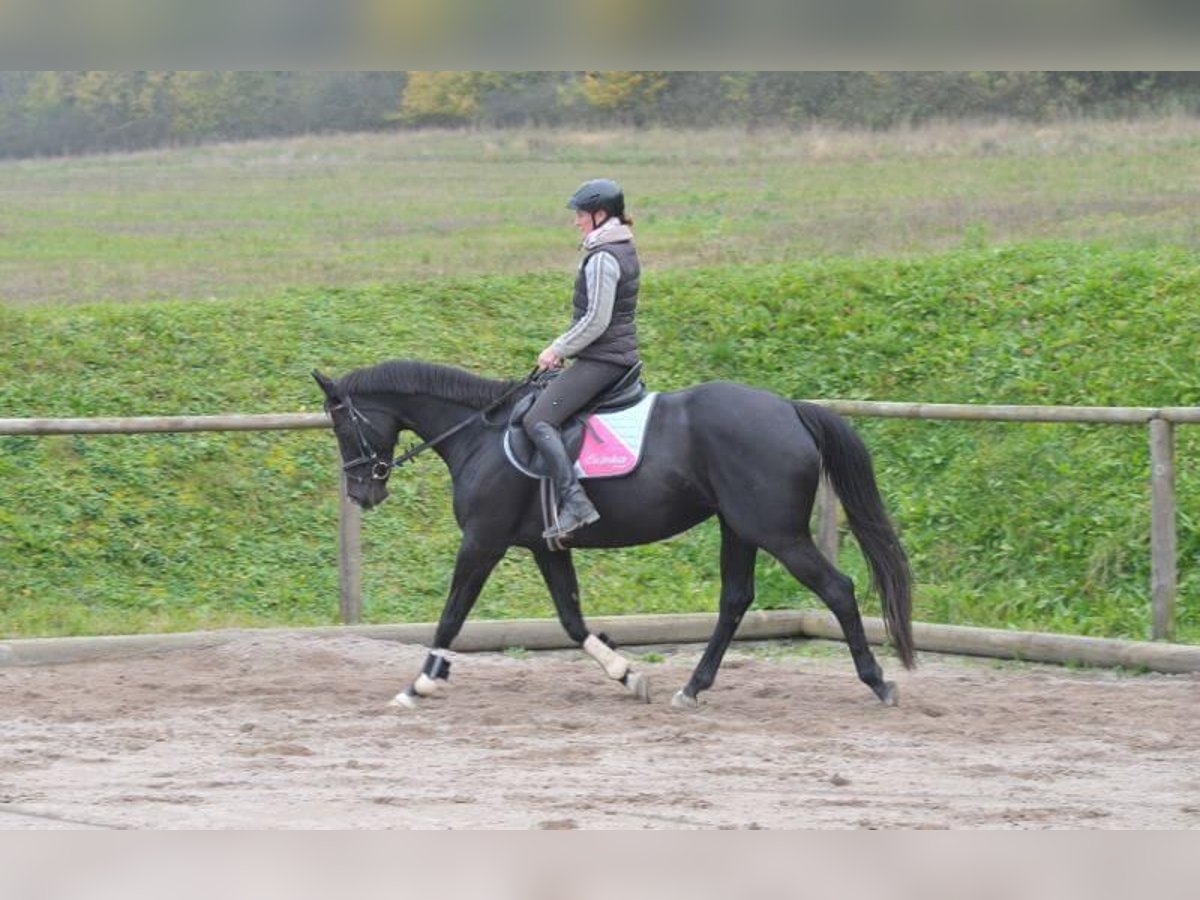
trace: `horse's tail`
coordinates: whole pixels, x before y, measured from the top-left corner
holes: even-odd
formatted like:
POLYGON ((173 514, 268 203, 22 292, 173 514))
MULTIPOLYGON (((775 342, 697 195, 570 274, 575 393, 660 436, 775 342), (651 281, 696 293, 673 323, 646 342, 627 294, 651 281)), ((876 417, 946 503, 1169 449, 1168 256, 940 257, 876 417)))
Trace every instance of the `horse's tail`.
POLYGON ((880 595, 886 629, 904 666, 911 669, 914 665, 911 619, 911 573, 908 560, 884 508, 875 478, 870 453, 859 436, 840 415, 819 405, 798 401, 793 403, 801 420, 813 436, 821 456, 823 472, 828 476, 845 512, 849 525, 869 565, 872 588, 880 595))

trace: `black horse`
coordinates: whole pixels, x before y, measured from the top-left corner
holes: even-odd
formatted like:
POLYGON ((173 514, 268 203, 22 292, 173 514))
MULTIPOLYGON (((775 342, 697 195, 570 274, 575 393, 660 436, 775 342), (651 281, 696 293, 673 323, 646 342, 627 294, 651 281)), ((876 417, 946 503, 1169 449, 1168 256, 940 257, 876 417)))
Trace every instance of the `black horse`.
MULTIPOLYGON (((699 692, 709 688, 736 629, 753 600, 756 555, 760 548, 777 558, 792 575, 821 598, 839 620, 859 676, 885 704, 897 703, 897 687, 884 676, 866 640, 852 582, 821 555, 811 539, 809 523, 820 474, 827 473, 868 563, 891 639, 903 665, 913 668, 909 565, 880 499, 868 450, 846 421, 828 409, 736 383, 713 382, 658 395, 639 468, 625 477, 589 481, 587 489, 602 518, 570 536, 573 548, 625 547, 662 540, 717 515, 721 530, 721 590, 718 620, 705 652, 689 681, 673 698, 673 706, 695 706, 699 692)), ((546 547, 538 483, 513 469, 501 446, 501 426, 512 403, 533 388, 525 382, 487 379, 447 366, 403 359, 356 370, 335 381, 315 371, 341 450, 350 498, 366 510, 386 499, 388 478, 396 463, 393 453, 400 430, 413 430, 440 454, 453 476, 453 511, 463 534, 448 595, 423 672, 392 702, 409 707, 438 690, 450 667, 445 656, 493 569, 512 545, 528 548, 538 563, 565 631, 614 678, 643 700, 649 699, 649 684, 605 636, 590 633, 581 612, 577 580, 570 550, 555 551, 546 547)))

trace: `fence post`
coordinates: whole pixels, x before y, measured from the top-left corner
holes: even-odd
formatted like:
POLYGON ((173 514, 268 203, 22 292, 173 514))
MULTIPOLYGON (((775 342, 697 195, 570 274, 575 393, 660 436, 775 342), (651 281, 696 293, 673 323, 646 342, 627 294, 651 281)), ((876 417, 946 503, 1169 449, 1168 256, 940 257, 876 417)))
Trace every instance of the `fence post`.
POLYGON ((838 558, 837 501, 832 486, 827 477, 821 476, 817 493, 817 527, 816 544, 823 556, 836 567, 838 558))
POLYGON ((358 624, 361 620, 362 607, 361 588, 361 509, 348 498, 346 474, 342 471, 339 476, 339 579, 341 620, 343 624, 358 624))
POLYGON ((1157 418, 1149 421, 1152 502, 1151 519, 1151 570, 1152 638, 1156 640, 1175 640, 1175 599, 1177 579, 1177 548, 1173 426, 1171 422, 1157 418))

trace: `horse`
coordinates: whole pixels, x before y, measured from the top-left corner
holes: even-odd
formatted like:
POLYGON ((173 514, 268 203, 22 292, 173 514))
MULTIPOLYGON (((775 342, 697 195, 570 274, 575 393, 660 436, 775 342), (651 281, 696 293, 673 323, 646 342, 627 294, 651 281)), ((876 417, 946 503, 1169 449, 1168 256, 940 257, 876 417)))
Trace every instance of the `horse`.
POLYGON ((813 544, 809 523, 820 476, 827 475, 867 562, 873 589, 880 595, 886 631, 903 666, 915 667, 911 623, 911 575, 908 560, 884 508, 867 446, 843 418, 827 408, 735 382, 717 381, 659 393, 649 419, 642 459, 631 475, 588 481, 588 491, 601 519, 571 534, 568 547, 553 550, 542 537, 544 524, 538 483, 513 467, 502 448, 502 431, 512 405, 537 387, 530 381, 485 378, 455 367, 417 360, 391 360, 331 378, 314 369, 340 450, 348 498, 367 511, 387 498, 390 473, 421 451, 432 448, 448 467, 453 483, 453 513, 462 532, 448 595, 422 670, 390 703, 412 709, 447 686, 450 661, 446 655, 494 567, 512 546, 532 552, 566 634, 638 700, 650 701, 650 682, 605 635, 591 633, 582 613, 572 550, 623 547, 659 541, 685 531, 715 515, 720 524, 720 598, 716 626, 688 682, 672 696, 672 707, 691 708, 713 683, 726 650, 754 597, 757 552, 766 551, 825 603, 839 622, 858 676, 886 706, 899 703, 896 683, 887 681, 866 640, 852 580, 828 561, 813 544), (412 431, 425 442, 396 459, 394 453, 400 432, 412 431))

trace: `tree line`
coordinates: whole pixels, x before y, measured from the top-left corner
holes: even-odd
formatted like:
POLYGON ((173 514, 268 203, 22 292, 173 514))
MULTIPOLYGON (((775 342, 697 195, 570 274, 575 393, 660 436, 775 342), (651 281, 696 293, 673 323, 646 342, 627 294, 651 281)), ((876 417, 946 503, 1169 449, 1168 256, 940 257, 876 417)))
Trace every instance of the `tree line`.
POLYGON ((0 158, 131 150, 157 146, 338 131, 368 131, 430 127, 807 127, 813 125, 879 129, 934 120, 1005 118, 1043 120, 1074 116, 1127 116, 1200 112, 1200 72, 628 72, 552 72, 80 71, 0 72, 0 158))

